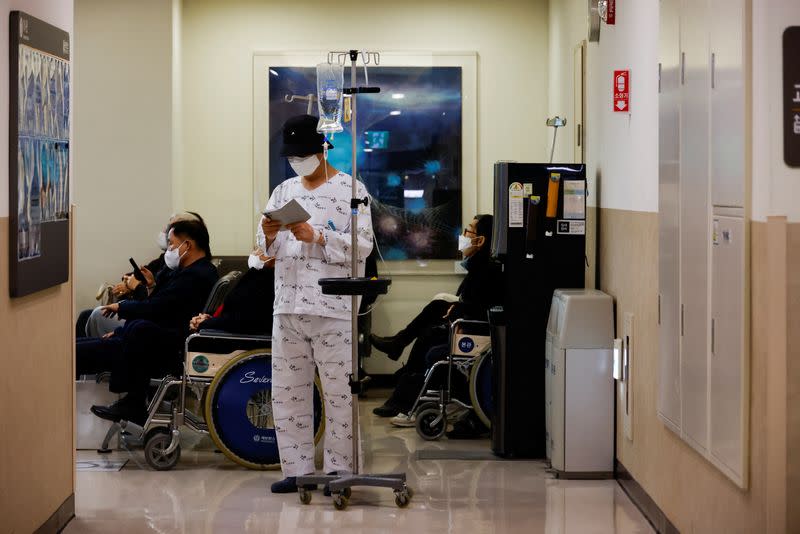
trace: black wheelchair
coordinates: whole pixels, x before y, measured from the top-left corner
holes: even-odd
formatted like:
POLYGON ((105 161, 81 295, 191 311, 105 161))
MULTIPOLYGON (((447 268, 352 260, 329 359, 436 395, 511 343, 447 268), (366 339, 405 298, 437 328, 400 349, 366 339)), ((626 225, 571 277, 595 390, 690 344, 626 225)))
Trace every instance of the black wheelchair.
POLYGON ((490 327, 489 322, 459 319, 450 324, 450 344, 447 358, 434 363, 426 372, 423 386, 410 412, 415 415, 416 432, 425 440, 436 440, 445 434, 449 421, 462 416, 467 411, 473 411, 487 427, 491 426, 490 416, 493 410, 491 344, 490 327), (453 395, 453 373, 454 369, 467 381, 469 403, 460 400, 453 395), (447 378, 439 389, 427 389, 438 370, 446 367, 447 378))

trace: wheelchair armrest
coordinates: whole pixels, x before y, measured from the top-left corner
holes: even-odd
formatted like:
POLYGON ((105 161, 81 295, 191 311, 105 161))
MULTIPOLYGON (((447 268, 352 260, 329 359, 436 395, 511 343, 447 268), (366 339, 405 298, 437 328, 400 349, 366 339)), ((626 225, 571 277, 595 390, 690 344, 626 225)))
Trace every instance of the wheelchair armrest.
POLYGON ((194 338, 198 337, 205 338, 230 339, 239 339, 251 341, 271 341, 271 336, 254 334, 238 334, 220 330, 206 329, 201 329, 198 333, 190 335, 189 338, 194 338))
POLYGON ((490 335, 491 331, 490 325, 488 321, 483 321, 462 319, 458 319, 451 324, 451 337, 460 334, 466 334, 488 336, 490 335))

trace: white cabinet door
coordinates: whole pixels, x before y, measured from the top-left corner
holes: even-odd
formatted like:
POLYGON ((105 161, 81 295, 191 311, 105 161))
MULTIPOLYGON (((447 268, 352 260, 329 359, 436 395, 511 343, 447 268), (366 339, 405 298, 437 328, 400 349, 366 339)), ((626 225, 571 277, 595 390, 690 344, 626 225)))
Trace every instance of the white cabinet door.
POLYGON ((747 483, 746 477, 747 393, 747 369, 745 355, 745 223, 742 217, 714 216, 714 224, 712 262, 712 340, 710 362, 710 452, 712 459, 722 467, 726 474, 744 488, 747 483))
POLYGON ((708 394, 709 292, 710 198, 708 171, 709 159, 708 141, 709 135, 709 94, 710 86, 709 67, 708 4, 706 0, 682 0, 680 19, 681 48, 683 60, 682 69, 680 137, 680 276, 682 312, 681 365, 681 387, 682 395, 681 422, 682 436, 694 447, 705 454, 708 443, 708 394))
POLYGON ((659 113, 659 319, 660 331, 658 412, 663 421, 674 431, 680 433, 681 420, 680 407, 680 300, 679 296, 680 234, 680 205, 679 172, 680 150, 680 65, 679 0, 662 0, 660 11, 659 113))
POLYGON ((711 0, 710 48, 711 54, 711 168, 712 202, 714 206, 743 207, 745 194, 745 128, 744 41, 744 0, 711 0))

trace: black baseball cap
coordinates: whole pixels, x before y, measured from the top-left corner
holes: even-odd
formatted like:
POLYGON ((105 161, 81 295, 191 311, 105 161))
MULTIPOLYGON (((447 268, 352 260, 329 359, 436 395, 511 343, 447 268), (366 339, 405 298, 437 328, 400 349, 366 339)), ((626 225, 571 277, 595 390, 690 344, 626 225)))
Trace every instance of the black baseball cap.
POLYGON ((296 156, 306 156, 323 152, 323 143, 327 142, 329 150, 333 148, 332 144, 326 140, 324 135, 316 131, 319 118, 309 115, 299 115, 289 118, 284 124, 282 133, 283 145, 280 154, 285 157, 296 156))

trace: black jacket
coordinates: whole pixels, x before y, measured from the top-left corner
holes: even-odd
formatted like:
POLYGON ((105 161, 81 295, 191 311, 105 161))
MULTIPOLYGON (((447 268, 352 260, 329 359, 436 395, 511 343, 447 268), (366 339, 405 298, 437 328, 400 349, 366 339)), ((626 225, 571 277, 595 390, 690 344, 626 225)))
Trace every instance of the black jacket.
POLYGON ((249 269, 241 278, 225 298, 220 316, 208 319, 201 324, 201 329, 221 330, 233 333, 271 335, 273 318, 274 284, 274 269, 266 267, 260 270, 249 269))
POLYGON ((119 303, 119 317, 126 320, 143 319, 151 321, 166 329, 186 334, 191 318, 202 311, 211 289, 219 277, 216 268, 208 258, 201 258, 185 268, 175 270, 163 269, 157 274, 157 282, 152 294, 144 300, 127 300, 119 303))
MULTIPOLYGON (((165 268, 164 255, 163 252, 159 257, 148 263, 145 267, 152 272, 155 277, 157 275, 165 268)), ((147 289, 144 284, 139 284, 133 292, 128 297, 128 299, 143 300, 148 297, 147 289)), ((132 276, 132 272, 127 274, 132 276)))
POLYGON ((498 289, 502 287, 502 267, 490 257, 488 253, 479 252, 467 260, 465 266, 467 274, 462 281, 456 293, 461 299, 451 314, 451 319, 462 317, 466 319, 487 321, 488 311, 491 307, 501 304, 502 292, 498 289))

